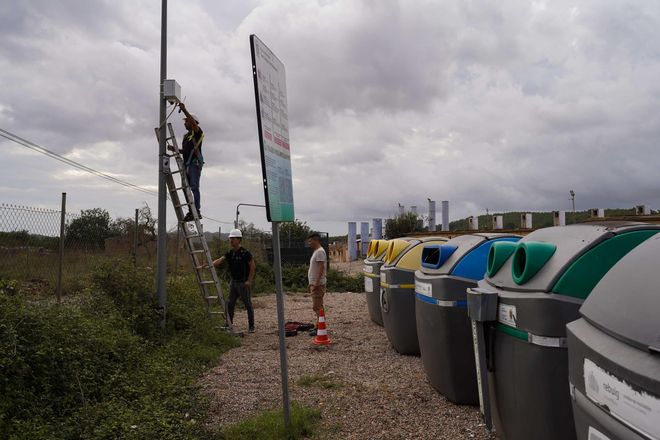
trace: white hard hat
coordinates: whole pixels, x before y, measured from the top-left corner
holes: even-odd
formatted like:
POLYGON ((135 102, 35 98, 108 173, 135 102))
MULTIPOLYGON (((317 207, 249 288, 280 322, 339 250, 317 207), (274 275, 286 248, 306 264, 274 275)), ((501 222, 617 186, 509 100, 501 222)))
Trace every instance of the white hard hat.
POLYGON ((229 238, 242 238, 242 232, 238 229, 232 229, 229 234, 229 238))

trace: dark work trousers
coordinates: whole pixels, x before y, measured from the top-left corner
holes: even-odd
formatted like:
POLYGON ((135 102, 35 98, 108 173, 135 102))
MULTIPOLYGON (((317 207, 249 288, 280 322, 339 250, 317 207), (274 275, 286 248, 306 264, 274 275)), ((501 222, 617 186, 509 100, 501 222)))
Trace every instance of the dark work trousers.
POLYGON ((200 210, 200 191, 201 167, 196 163, 190 163, 186 168, 186 173, 189 185, 194 198, 195 207, 196 207, 199 213, 200 210))
POLYGON ((254 312, 251 300, 251 295, 250 288, 245 286, 245 282, 240 282, 232 280, 230 284, 230 289, 228 307, 229 316, 233 324, 235 304, 239 297, 240 297, 247 311, 249 327, 253 329, 255 325, 254 318, 254 312))

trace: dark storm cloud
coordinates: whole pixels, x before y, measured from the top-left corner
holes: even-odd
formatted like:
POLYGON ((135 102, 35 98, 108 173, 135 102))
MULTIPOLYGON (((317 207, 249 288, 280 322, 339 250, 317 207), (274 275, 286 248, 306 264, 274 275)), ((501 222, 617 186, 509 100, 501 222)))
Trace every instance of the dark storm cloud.
MULTIPOLYGON (((660 133, 660 5, 644 1, 425 1, 288 0, 270 1, 171 1, 170 5, 168 76, 179 80, 189 108, 201 118, 205 133, 204 210, 221 219, 232 218, 235 203, 262 201, 248 35, 255 32, 286 64, 296 206, 298 217, 342 230, 344 222, 394 214, 397 202, 424 208, 426 197, 452 201, 452 217, 504 210, 567 209, 569 188, 577 191, 578 208, 628 206, 643 202, 660 208, 660 188, 655 167, 660 160, 657 144, 660 133)), ((145 185, 155 186, 155 141, 153 134, 157 111, 160 10, 154 2, 16 1, 0 5, 0 77, 6 85, 0 98, 0 125, 91 165, 145 185)), ((42 188, 88 187, 92 204, 101 197, 121 212, 121 195, 59 168, 39 163, 40 173, 28 182, 21 180, 31 160, 4 141, 0 143, 9 153, 5 171, 32 188, 3 189, 3 194, 29 204, 42 188)), ((183 129, 179 113, 171 119, 179 136, 183 129)))

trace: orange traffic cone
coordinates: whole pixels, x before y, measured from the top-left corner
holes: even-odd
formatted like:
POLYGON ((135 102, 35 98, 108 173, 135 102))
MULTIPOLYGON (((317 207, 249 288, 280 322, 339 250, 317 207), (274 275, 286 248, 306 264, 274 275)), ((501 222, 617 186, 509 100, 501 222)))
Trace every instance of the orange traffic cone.
POLYGON ((319 345, 329 345, 331 342, 328 336, 325 319, 324 310, 320 309, 318 318, 317 327, 317 332, 316 336, 313 341, 314 344, 319 345))

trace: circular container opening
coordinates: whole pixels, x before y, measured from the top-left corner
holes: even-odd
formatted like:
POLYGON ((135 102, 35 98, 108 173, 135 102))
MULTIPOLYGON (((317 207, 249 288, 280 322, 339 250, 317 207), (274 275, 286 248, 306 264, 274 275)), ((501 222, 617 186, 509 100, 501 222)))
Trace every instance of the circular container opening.
POLYGON ((527 254, 525 246, 519 246, 514 254, 513 267, 513 276, 515 281, 522 280, 527 264, 527 254))
POLYGON ((490 247, 487 259, 487 274, 490 276, 494 274, 493 269, 494 269, 495 261, 495 244, 490 247))

